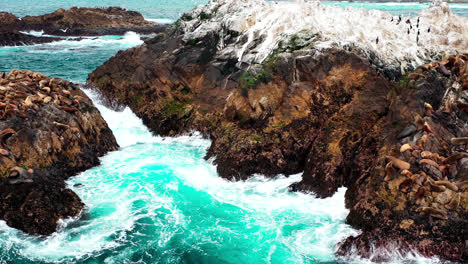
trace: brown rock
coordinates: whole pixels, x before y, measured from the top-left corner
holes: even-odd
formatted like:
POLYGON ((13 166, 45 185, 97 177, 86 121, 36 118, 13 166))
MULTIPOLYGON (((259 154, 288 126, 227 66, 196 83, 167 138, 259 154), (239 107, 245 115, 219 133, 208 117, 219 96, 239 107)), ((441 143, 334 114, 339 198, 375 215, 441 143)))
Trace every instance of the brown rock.
MULTIPOLYGON (((18 95, 14 102, 23 107, 5 113, 0 120, 0 142, 3 147, 0 151, 1 156, 0 171, 9 172, 8 178, 4 180, 0 179, 0 219, 4 220, 10 226, 31 234, 48 235, 56 231, 58 220, 78 215, 84 206, 79 197, 70 190, 66 188, 64 180, 86 169, 99 164, 99 157, 110 151, 115 150, 118 146, 112 133, 98 111, 92 106, 92 102, 88 101, 88 107, 77 108, 73 114, 61 109, 55 105, 38 103, 42 100, 40 95, 41 85, 49 83, 51 79, 45 79, 33 81, 34 78, 47 78, 43 75, 27 71, 20 71, 14 70, 8 74, 22 79, 9 78, 7 85, 18 95), (66 126, 87 127, 86 131, 80 131, 82 136, 78 137, 63 132, 62 128, 58 129, 53 120, 60 120, 66 126), (35 111, 25 111, 23 106, 34 107, 35 111)), ((0 106, 10 107, 11 101, 0 93, 0 106)), ((87 97, 81 90, 75 90, 77 94, 87 97)), ((59 79, 56 85, 61 86, 59 79)))

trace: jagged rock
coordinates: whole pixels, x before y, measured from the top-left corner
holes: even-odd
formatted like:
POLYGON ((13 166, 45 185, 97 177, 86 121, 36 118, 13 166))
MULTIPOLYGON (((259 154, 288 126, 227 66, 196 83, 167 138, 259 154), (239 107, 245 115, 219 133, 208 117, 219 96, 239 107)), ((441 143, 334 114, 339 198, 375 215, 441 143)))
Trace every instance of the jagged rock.
POLYGON ((0 160, 0 218, 10 226, 31 234, 49 235, 56 230, 58 220, 79 215, 84 206, 79 197, 66 187, 64 181, 70 176, 99 164, 99 157, 112 150, 116 150, 118 146, 115 139, 103 118, 87 96, 74 84, 60 79, 48 78, 40 73, 14 70, 0 78, 0 144, 3 151, 0 160), (50 96, 57 98, 55 102, 48 101, 40 88, 41 84, 50 86, 50 96), (62 109, 63 107, 74 109, 73 113, 62 109))
MULTIPOLYGON (((341 186, 347 186, 346 206, 351 210, 346 222, 362 230, 361 236, 346 239, 340 246, 338 254, 347 254, 353 246, 361 256, 370 257, 372 248, 395 246, 390 249, 405 251, 411 248, 426 256, 435 256, 454 261, 466 261, 468 257, 465 245, 468 205, 468 195, 457 185, 460 202, 453 193, 454 186, 434 183, 439 180, 448 180, 451 184, 467 177, 461 172, 466 168, 462 153, 466 153, 466 145, 451 146, 450 138, 467 136, 468 109, 459 101, 465 100, 462 85, 468 78, 468 72, 459 65, 466 65, 468 54, 461 54, 445 58, 446 60, 411 70, 417 78, 399 82, 391 81, 399 74, 387 74, 400 66, 395 63, 379 64, 361 49, 336 46, 324 48, 319 45, 323 39, 320 34, 311 41, 292 41, 283 35, 287 44, 272 50, 263 58, 259 51, 267 50, 260 31, 255 41, 248 42, 249 27, 239 22, 238 17, 226 24, 218 23, 228 9, 242 17, 234 1, 225 7, 221 1, 186 14, 166 32, 146 41, 139 47, 119 53, 89 75, 88 84, 97 88, 112 107, 129 106, 153 132, 162 135, 176 135, 196 129, 213 141, 206 158, 214 157, 220 176, 231 179, 244 179, 255 173, 271 176, 282 173, 288 175, 304 171, 302 181, 292 186, 291 190, 312 191, 320 197, 329 197, 341 186), (410 144, 412 152, 400 153, 401 145, 410 144), (235 47, 246 47, 239 58, 235 47), (441 64, 449 74, 440 71, 441 64), (294 43, 300 43, 297 49, 292 48, 294 43), (394 166, 393 161, 400 162, 400 166, 394 166)), ((238 5, 250 5, 253 1, 244 1, 238 5)), ((262 0, 256 2, 268 7, 262 0)))
POLYGON ((0 46, 12 46, 36 44, 56 41, 58 38, 50 37, 37 37, 19 32, 20 31, 42 31, 46 34, 61 36, 89 36, 112 35, 120 35, 130 31, 145 34, 157 33, 165 30, 166 26, 145 20, 143 16, 139 13, 134 11, 128 11, 119 7, 97 8, 81 8, 73 7, 67 10, 61 9, 49 14, 38 16, 27 16, 20 19, 12 14, 5 12, 0 12, 0 46))
POLYGON ((60 40, 59 38, 49 37, 38 37, 22 33, 15 30, 16 31, 3 31, 5 32, 0 31, 0 46, 15 46, 30 45, 34 44, 47 43, 55 41, 60 40))

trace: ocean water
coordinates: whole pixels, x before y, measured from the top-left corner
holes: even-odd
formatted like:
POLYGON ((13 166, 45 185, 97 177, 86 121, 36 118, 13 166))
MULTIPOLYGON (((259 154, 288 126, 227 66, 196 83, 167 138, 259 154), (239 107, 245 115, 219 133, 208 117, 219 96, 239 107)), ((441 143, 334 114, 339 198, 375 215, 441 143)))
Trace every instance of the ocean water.
POLYGON ((357 233, 343 222, 348 211, 344 209, 344 188, 330 199, 315 199, 312 195, 288 192, 287 187, 292 183, 300 180, 300 174, 287 178, 279 176, 275 179, 267 179, 257 176, 245 182, 229 182, 218 177, 214 166, 203 158, 210 142, 198 136, 171 138, 154 137, 128 108, 118 113, 97 105, 115 134, 121 149, 102 158, 102 165, 70 179, 67 183, 83 200, 87 206, 85 213, 78 219, 64 220, 60 231, 45 239, 25 235, 0 222, 0 262, 11 263, 239 263, 329 263, 334 261, 334 245, 346 236, 357 233))
MULTIPOLYGON (((144 15, 147 19, 159 21, 165 23, 174 21, 183 13, 200 4, 205 4, 209 0, 101 0, 97 1, 93 0, 37 0, 31 5, 32 0, 2 0, 0 3, 0 11, 10 12, 20 17, 28 15, 40 15, 54 11, 60 8, 69 8, 74 6, 83 7, 96 7, 119 6, 138 11, 144 15)), ((358 8, 375 9, 384 10, 395 15, 413 16, 417 16, 421 9, 428 8, 430 1, 421 3, 417 2, 411 3, 385 2, 387 3, 366 2, 326 1, 321 1, 327 5, 336 5, 344 7, 350 6, 358 8)), ((462 4, 452 3, 448 4, 454 13, 463 16, 468 16, 468 4, 462 4)), ((270 0, 278 2, 283 0, 270 0)))
MULTIPOLYGON (((231 182, 218 177, 215 165, 203 159, 210 142, 197 135, 168 138, 153 136, 137 117, 128 108, 121 112, 115 112, 102 106, 91 91, 87 91, 112 129, 121 147, 119 151, 110 153, 101 159, 102 165, 84 172, 69 180, 68 184, 83 200, 87 206, 81 217, 62 221, 60 230, 46 239, 30 236, 9 227, 0 220, 0 263, 289 263, 345 263, 334 256, 336 243, 350 235, 359 233, 344 223, 348 211, 344 207, 344 188, 340 189, 332 198, 318 200, 311 194, 291 193, 286 190, 289 185, 302 179, 300 174, 287 177, 279 175, 273 179, 266 179, 259 174, 247 181, 231 182)), ((16 68, 33 70, 83 84, 91 71, 121 50, 142 44, 140 36, 132 32, 122 36, 89 37, 79 41, 65 40, 52 43, 20 47, 0 47, 0 72, 16 68)), ((119 5, 142 12, 149 19, 172 21, 185 11, 205 1, 138 1, 110 0, 103 1, 67 0, 56 1, 0 0, 0 10, 12 12, 20 16, 41 14, 62 7, 119 5)), ((424 259, 411 253, 405 256, 395 256, 395 263, 432 263, 438 260, 424 259)), ((387 5, 391 12, 416 12, 421 5, 387 5)), ((354 258, 345 262, 360 263, 364 261, 354 258)), ((364 8, 371 8, 381 4, 368 4, 364 8)))

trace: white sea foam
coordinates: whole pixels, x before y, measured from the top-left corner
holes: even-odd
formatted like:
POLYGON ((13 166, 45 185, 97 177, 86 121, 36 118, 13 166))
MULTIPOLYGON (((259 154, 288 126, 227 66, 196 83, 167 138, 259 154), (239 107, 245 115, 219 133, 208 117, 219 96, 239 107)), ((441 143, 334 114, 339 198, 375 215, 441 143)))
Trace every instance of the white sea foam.
MULTIPOLYGON (((348 210, 344 208, 344 196, 346 189, 340 188, 334 196, 326 199, 316 199, 313 194, 288 192, 288 186, 301 180, 301 173, 287 177, 281 176, 271 179, 257 175, 245 181, 232 182, 219 177, 215 166, 202 158, 211 142, 198 135, 169 138, 154 137, 136 116, 128 108, 121 112, 115 112, 102 106, 93 92, 87 91, 114 133, 121 147, 119 151, 112 152, 101 159, 102 165, 70 179, 68 184, 83 200, 88 207, 80 218, 62 221, 60 230, 44 240, 25 235, 0 221, 0 245, 6 250, 12 249, 23 257, 33 261, 56 262, 72 262, 107 254, 104 263, 124 262, 142 248, 156 247, 171 255, 177 243, 187 243, 196 249, 205 244, 222 245, 212 234, 248 238, 249 234, 238 234, 244 230, 259 230, 251 238, 272 235, 263 243, 270 243, 268 256, 264 257, 273 261, 287 249, 290 253, 289 262, 306 263, 310 260, 319 261, 333 261, 337 243, 349 235, 355 235, 359 233, 344 223, 348 210), (184 234, 185 239, 196 239, 185 242, 173 242, 174 236, 184 234), (234 220, 224 219, 223 214, 240 212, 234 220), (242 222, 244 227, 237 229, 229 225, 237 225, 242 222), (202 200, 200 204, 192 203, 191 199, 202 200), (223 207, 230 210, 223 212, 223 207)), ((394 257, 399 260, 412 260, 423 263, 431 262, 416 255, 394 257)), ((347 261, 358 263, 366 260, 353 257, 347 261)))
POLYGON ((419 65, 436 54, 447 53, 468 52, 468 18, 452 14, 446 3, 437 3, 421 12, 418 27, 417 18, 402 17, 400 24, 399 19, 384 11, 363 9, 350 7, 326 6, 317 1, 298 0, 294 2, 267 2, 263 0, 222 0, 212 1, 207 5, 200 7, 192 11, 192 18, 203 12, 212 16, 209 20, 200 24, 194 20, 182 22, 182 27, 185 31, 185 39, 197 39, 211 32, 221 32, 222 36, 228 35, 230 31, 236 31, 242 34, 235 43, 225 46, 222 39, 218 45, 220 53, 231 52, 241 60, 249 63, 254 62, 262 62, 273 50, 277 48, 280 41, 287 41, 290 36, 304 31, 321 36, 321 40, 314 43, 316 48, 351 45, 376 54, 384 61, 394 63, 405 61, 414 65, 419 65), (412 24, 405 23, 409 18, 412 24), (244 44, 243 39, 248 39, 244 44))
POLYGON ((145 20, 158 23, 161 24, 171 24, 175 21, 173 19, 161 18, 157 18, 153 19, 149 18, 145 18, 145 20))
MULTIPOLYGON (((0 222, 0 239, 2 247, 14 247, 22 256, 35 261, 49 261, 56 262, 76 260, 98 255, 107 250, 113 250, 129 243, 139 237, 150 237, 149 243, 156 243, 160 248, 165 247, 174 235, 183 232, 193 232, 193 227, 188 227, 194 216, 186 216, 181 210, 188 201, 177 201, 181 187, 186 192, 192 190, 198 195, 208 195, 214 210, 218 210, 216 204, 233 206, 246 212, 245 222, 268 232, 278 232, 274 241, 290 249, 298 262, 305 255, 312 255, 317 259, 332 261, 335 243, 347 236, 358 233, 343 223, 348 211, 344 207, 344 189, 340 189, 333 197, 326 199, 317 199, 309 194, 288 192, 288 185, 301 180, 300 174, 272 179, 257 175, 246 181, 231 182, 219 177, 213 164, 202 159, 204 153, 211 143, 199 135, 170 138, 153 137, 136 116, 127 109, 122 112, 115 112, 104 107, 96 101, 97 106, 113 131, 121 147, 120 151, 112 152, 102 158, 102 165, 87 171, 69 180, 69 185, 83 200, 88 207, 81 220, 73 219, 63 221, 61 230, 44 240, 24 235, 0 222), (304 226, 290 233, 283 233, 282 229, 299 225, 304 226), (146 225, 159 231, 144 232, 146 225), (313 224, 316 228, 305 228, 313 224)), ((126 247, 123 251, 118 250, 104 261, 108 262, 121 262, 139 248, 126 247)), ((234 231, 228 226, 219 224, 205 227, 226 234, 234 231)), ((217 243, 199 227, 200 237, 207 243, 217 243)), ((204 208, 189 208, 196 216, 198 211, 204 208)), ((276 246, 271 248, 271 255, 277 250, 276 246)), ((87 91, 91 98, 96 98, 92 92, 87 91)), ((221 218, 214 221, 227 221, 221 218)), ((207 215, 202 217, 214 217, 207 215)))
POLYGON ((143 43, 141 39, 139 34, 130 31, 121 36, 97 36, 75 37, 64 37, 49 35, 43 35, 41 36, 58 37, 62 38, 62 40, 52 42, 43 44, 36 44, 24 47, 29 48, 29 52, 36 53, 48 53, 52 52, 56 53, 65 52, 67 53, 73 51, 83 49, 81 50, 86 50, 92 48, 105 48, 111 45, 119 44, 123 50, 125 49, 139 45, 143 43))
POLYGON ((31 30, 32 31, 20 31, 21 33, 34 36, 39 37, 43 36, 44 35, 44 31, 43 30, 39 31, 35 31, 31 30))

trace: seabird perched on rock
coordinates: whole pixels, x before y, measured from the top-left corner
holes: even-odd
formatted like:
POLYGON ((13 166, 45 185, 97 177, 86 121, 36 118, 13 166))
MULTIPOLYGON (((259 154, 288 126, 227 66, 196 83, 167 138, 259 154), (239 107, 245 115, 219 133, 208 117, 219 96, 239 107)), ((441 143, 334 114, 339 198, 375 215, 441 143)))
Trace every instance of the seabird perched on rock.
POLYGON ((376 40, 376 44, 380 43, 379 42, 379 38, 377 36, 376 40))
POLYGON ((430 26, 427 31, 429 34, 430 32, 430 26))

